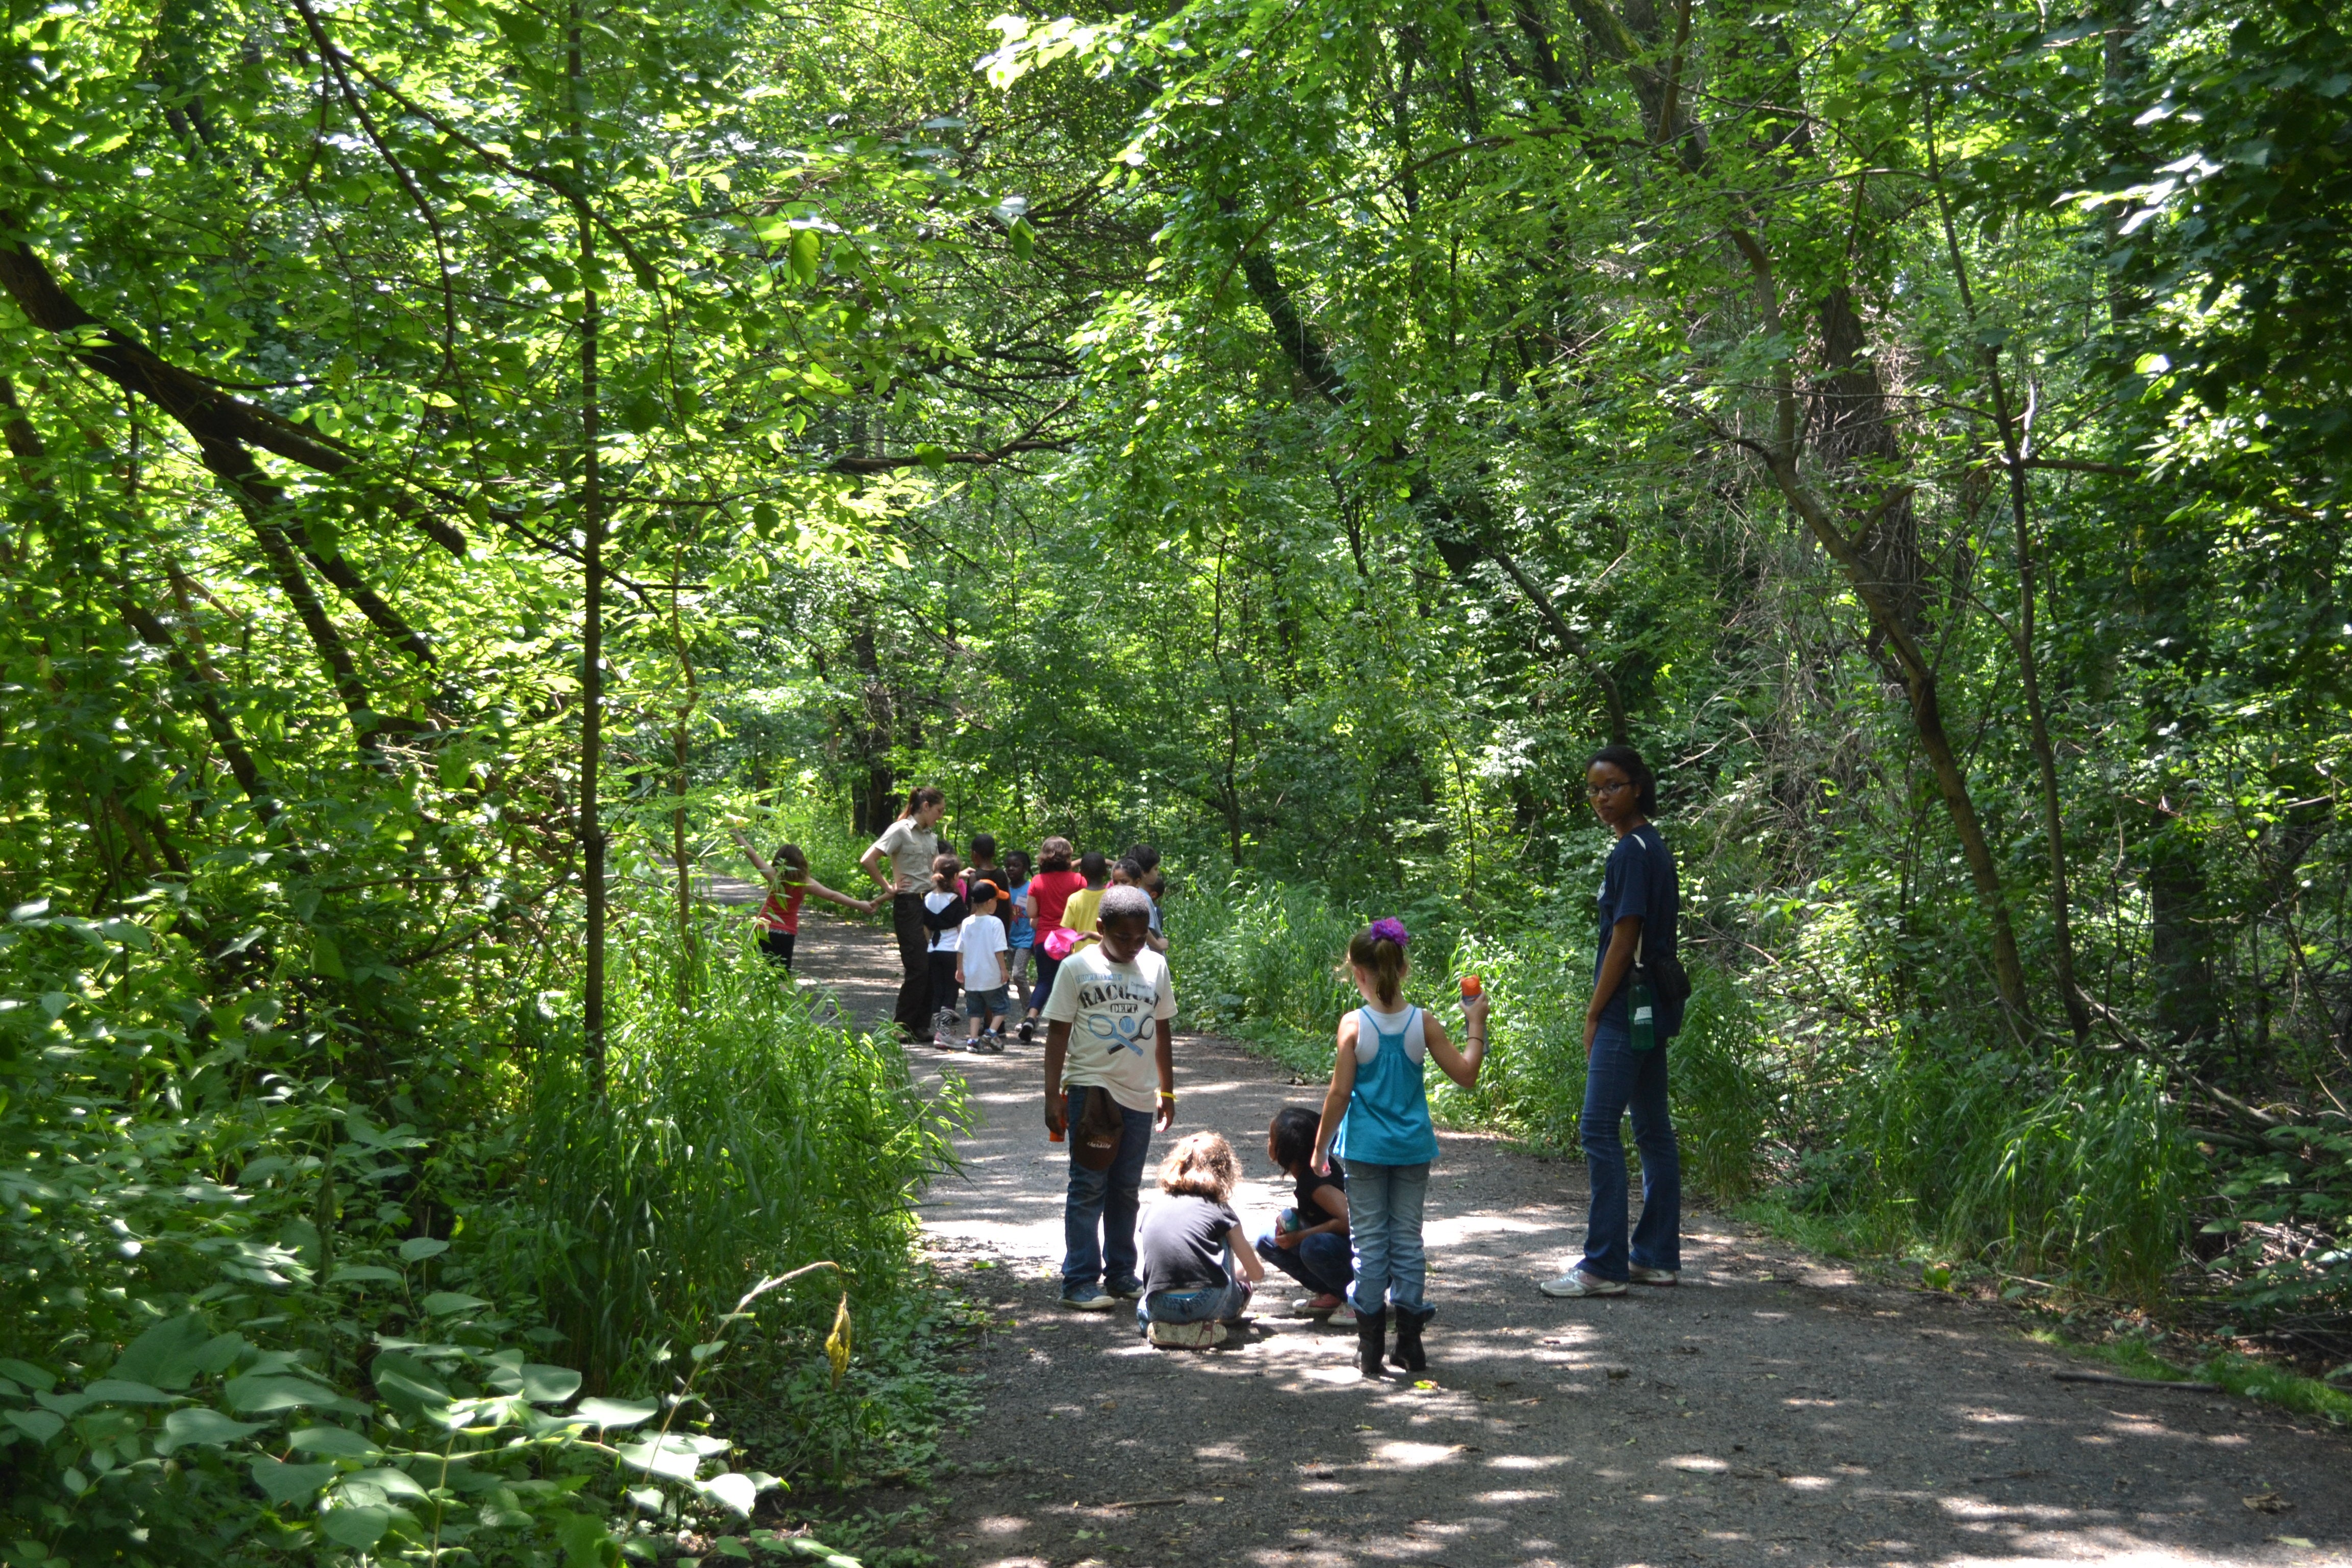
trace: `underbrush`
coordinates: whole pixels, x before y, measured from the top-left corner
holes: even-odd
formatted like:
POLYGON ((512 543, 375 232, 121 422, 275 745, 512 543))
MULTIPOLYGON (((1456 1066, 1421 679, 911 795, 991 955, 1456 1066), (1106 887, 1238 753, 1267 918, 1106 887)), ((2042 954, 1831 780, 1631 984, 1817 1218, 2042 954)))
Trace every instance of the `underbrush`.
MULTIPOLYGON (((619 952, 610 983, 608 1051, 600 1085, 573 1047, 530 1052, 518 1100, 513 1184, 466 1216, 489 1234, 484 1264, 508 1288, 533 1296, 593 1386, 653 1386, 679 1349, 679 1334, 719 1315, 747 1280, 828 1260, 839 1266, 855 1304, 888 1301, 903 1284, 916 1224, 907 1196, 949 1165, 960 1103, 919 1095, 895 1045, 814 1023, 789 977, 731 941, 706 965, 681 952, 660 927, 646 927, 619 952)), ((770 1341, 824 1333, 834 1296, 814 1289, 780 1302, 761 1320, 770 1341)))
POLYGON ((773 1401, 760 1462, 839 1476, 932 1419, 905 1250, 913 1184, 940 1162, 946 1123, 906 1095, 898 1058, 816 1029, 750 954, 727 953, 684 1012, 654 931, 624 932, 622 974, 607 1100, 583 1097, 573 1047, 549 1021, 574 1012, 560 974, 507 981, 533 1027, 508 1039, 479 1029, 454 988, 419 994, 407 1018, 289 964, 227 966, 165 899, 130 919, 91 922, 23 905, 0 928, 0 1440, 10 1479, 0 1531, 11 1565, 328 1563, 460 1552, 483 1563, 607 1561, 652 1552, 639 1523, 712 1534, 738 1529, 779 1476, 734 1467, 707 1397, 773 1401), (820 1258, 853 1269, 848 1314, 831 1269, 776 1279, 820 1258), (881 1331, 859 1356, 860 1323, 881 1331))

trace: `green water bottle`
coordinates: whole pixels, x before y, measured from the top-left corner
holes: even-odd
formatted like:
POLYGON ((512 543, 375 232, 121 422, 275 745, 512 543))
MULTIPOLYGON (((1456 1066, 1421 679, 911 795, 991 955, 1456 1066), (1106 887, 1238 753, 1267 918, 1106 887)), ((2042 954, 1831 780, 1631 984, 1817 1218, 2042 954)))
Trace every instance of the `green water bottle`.
POLYGON ((1635 1052, 1653 1049, 1656 1042, 1654 1015, 1654 998, 1650 986, 1637 975, 1631 983, 1629 999, 1631 1047, 1635 1052))

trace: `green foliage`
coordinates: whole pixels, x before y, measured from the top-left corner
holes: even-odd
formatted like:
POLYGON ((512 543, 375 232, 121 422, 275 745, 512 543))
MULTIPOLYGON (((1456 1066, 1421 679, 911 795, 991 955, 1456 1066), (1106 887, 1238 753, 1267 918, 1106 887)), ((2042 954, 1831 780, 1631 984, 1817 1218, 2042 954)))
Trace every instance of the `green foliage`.
MULTIPOLYGON (((665 927, 646 922, 624 947, 602 1088, 590 1081, 575 1050, 543 1048, 532 1053, 519 1113, 513 1198, 495 1197, 465 1215, 500 1252, 493 1268, 513 1293, 537 1299, 571 1356, 599 1386, 655 1387, 680 1350, 677 1336, 719 1316, 747 1279, 830 1260, 846 1271, 856 1300, 879 1305, 904 1285, 914 1224, 907 1196, 950 1164, 950 1138, 963 1114, 955 1094, 931 1101, 913 1089, 903 1053, 887 1038, 847 1034, 814 1023, 790 981, 746 945, 705 932, 715 956, 698 969, 665 927)), ((832 1295, 820 1291, 795 1296, 782 1319, 762 1318, 768 1334, 821 1335, 832 1314, 832 1295)))
POLYGON ((2219 1267, 2241 1278, 2247 1306, 2259 1315, 2280 1313, 2304 1318, 2352 1311, 2352 1127, 2339 1115, 2307 1125, 2272 1126, 2231 1165, 2221 1188, 2222 1213, 2205 1226, 2206 1233, 2233 1237, 2235 1246, 2219 1267))
MULTIPOLYGON (((769 1480, 723 1469, 730 1442, 703 1431, 694 1399, 581 1399, 582 1373, 547 1358, 560 1342, 531 1293, 495 1289, 477 1235, 415 1233, 404 1192, 457 1196, 417 1127, 374 1121, 332 1072, 298 1079, 285 1071, 318 1052, 265 994, 203 1014, 187 1007, 197 955, 179 931, 125 921, 95 922, 17 910, 5 929, 0 1007, 0 1436, 10 1447, 13 1562, 331 1562, 352 1552, 464 1551, 481 1562, 590 1561, 618 1546, 635 1512, 740 1519, 769 1480)), ((679 1394, 716 1373, 742 1316, 726 1299, 682 1300, 667 1331, 701 1340, 679 1394)))

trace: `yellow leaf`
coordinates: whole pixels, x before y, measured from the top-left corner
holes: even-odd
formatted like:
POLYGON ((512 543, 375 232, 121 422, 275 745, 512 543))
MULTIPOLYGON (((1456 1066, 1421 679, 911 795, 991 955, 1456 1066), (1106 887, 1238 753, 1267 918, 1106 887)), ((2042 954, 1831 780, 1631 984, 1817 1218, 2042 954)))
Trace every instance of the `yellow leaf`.
POLYGON ((847 1370, 852 1352, 851 1322, 847 1295, 845 1291, 841 1296, 833 1328, 824 1344, 825 1352, 831 1366, 833 1385, 836 1388, 847 1370))

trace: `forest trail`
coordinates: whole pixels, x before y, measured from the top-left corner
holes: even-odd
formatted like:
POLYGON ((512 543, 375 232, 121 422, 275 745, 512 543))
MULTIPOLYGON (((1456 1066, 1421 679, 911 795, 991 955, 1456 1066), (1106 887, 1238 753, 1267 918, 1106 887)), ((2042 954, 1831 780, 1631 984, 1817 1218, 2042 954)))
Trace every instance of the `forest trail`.
MULTIPOLYGON (((1580 1165, 1526 1157, 1482 1135, 1444 1134, 1430 1201, 1431 1370, 1367 1382, 1350 1365, 1354 1334, 1279 1316, 1295 1291, 1270 1279, 1256 1322, 1214 1352, 1157 1352, 1139 1342, 1130 1310, 1084 1315, 1056 1306, 1064 1152, 1045 1142, 1037 1110, 1042 1050, 1016 1046, 1000 1058, 910 1052, 923 1082, 961 1074, 983 1120, 961 1146, 965 1171, 931 1192, 922 1219, 942 1274, 996 1322, 969 1350, 986 1412, 946 1447, 954 1466, 930 1494, 883 1493, 875 1507, 929 1507, 911 1536, 950 1568, 1123 1568, 1207 1559, 1280 1568, 1511 1564, 2352 1563, 2352 1443, 2269 1407, 2221 1395, 2054 1383, 2068 1360, 2021 1336, 2009 1310, 1877 1284, 1711 1214, 1688 1215, 1683 1284, 1594 1302, 1549 1301, 1533 1289, 1572 1258, 1585 1195, 1580 1165)), ((1262 1132, 1275 1108, 1318 1094, 1222 1039, 1178 1035, 1179 1131, 1212 1126, 1233 1140, 1253 1178, 1234 1198, 1255 1234, 1279 1202, 1266 1181, 1262 1132)), ((887 931, 824 919, 804 921, 799 972, 864 1024, 887 1022, 898 972, 887 931)))

